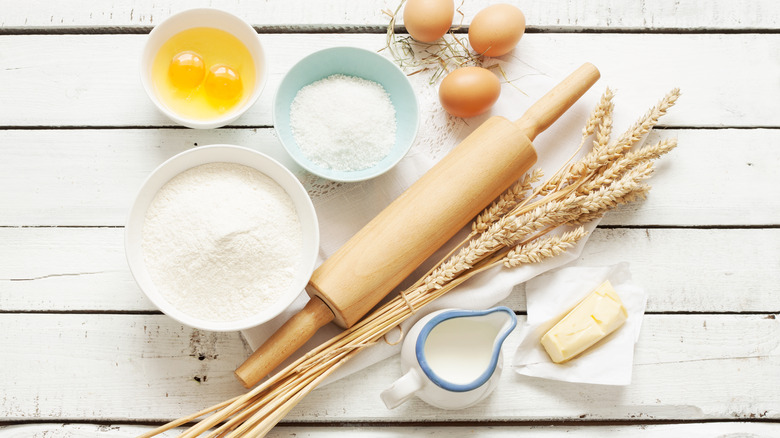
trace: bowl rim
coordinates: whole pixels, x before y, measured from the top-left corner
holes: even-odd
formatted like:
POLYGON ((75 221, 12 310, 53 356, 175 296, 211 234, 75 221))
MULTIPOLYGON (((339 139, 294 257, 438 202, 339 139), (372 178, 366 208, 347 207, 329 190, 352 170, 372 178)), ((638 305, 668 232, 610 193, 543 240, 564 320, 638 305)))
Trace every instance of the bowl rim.
MULTIPOLYGON (((402 69, 389 59, 373 51, 361 47, 349 46, 334 46, 313 52, 300 59, 284 74, 275 92, 272 104, 272 118, 276 135, 285 150, 296 163, 307 171, 317 176, 336 182, 358 182, 368 180, 380 176, 395 167, 408 153, 415 142, 419 133, 419 100, 409 79, 402 69), (345 52, 353 51, 362 53, 371 57, 378 62, 382 62, 403 79, 410 89, 415 115, 411 137, 407 144, 399 150, 399 157, 382 168, 376 166, 356 171, 339 171, 320 167, 308 160, 302 160, 298 153, 291 150, 291 146, 285 141, 280 131, 277 109, 277 105, 280 98, 280 90, 292 71, 298 67, 308 62, 313 58, 329 52, 345 52), (375 172, 366 172, 375 168, 375 172)), ((323 79, 338 72, 325 74, 319 79, 323 79)), ((378 83, 380 82, 370 78, 360 77, 378 83)), ((296 142, 295 147, 299 149, 296 142)))
POLYGON ((212 144, 192 148, 174 155, 155 168, 145 179, 137 191, 124 228, 124 238, 125 256, 132 275, 141 292, 162 312, 182 324, 198 329, 221 332, 245 330, 264 323, 278 316, 298 298, 308 282, 318 259, 320 234, 317 215, 310 197, 301 183, 290 170, 266 154, 243 146, 227 144, 212 144), (143 258, 143 251, 141 247, 143 223, 146 212, 154 197, 167 182, 185 171, 201 165, 222 162, 241 164, 255 169, 272 179, 283 188, 294 202, 298 216, 301 220, 303 236, 300 266, 298 272, 303 274, 295 278, 287 291, 275 302, 263 311, 238 320, 228 321, 213 321, 201 319, 182 312, 165 299, 151 280, 143 258), (207 155, 229 150, 247 157, 260 160, 284 176, 288 180, 282 181, 255 166, 237 158, 221 160, 204 160, 207 155), (199 155, 205 156, 177 172, 167 170, 175 164, 199 155), (310 219, 311 227, 308 235, 303 221, 310 219), (151 185, 152 181, 164 178, 158 185, 151 185), (165 177, 165 171, 171 172, 170 177, 165 177), (296 191, 297 195, 290 194, 290 190, 296 191), (300 203, 304 207, 304 211, 300 211, 300 203), (142 202, 146 195, 148 202, 142 202))
MULTIPOLYGON (((160 112, 178 124, 195 129, 211 129, 227 125, 240 117, 257 102, 267 83, 269 73, 265 49, 255 29, 247 22, 240 17, 222 9, 210 7, 199 7, 180 11, 168 17, 154 27, 147 37, 141 52, 141 59, 139 72, 142 85, 148 97, 160 112), (177 20, 185 19, 189 16, 200 16, 206 14, 214 14, 219 15, 225 19, 233 21, 239 32, 252 32, 255 36, 256 47, 250 47, 244 39, 237 35, 235 31, 218 28, 229 33, 240 40, 247 48, 254 61, 256 73, 255 89, 244 104, 217 118, 204 120, 185 117, 178 114, 166 106, 157 95, 149 73, 155 55, 149 53, 152 48, 152 44, 160 33, 177 20)), ((204 23, 200 25, 190 25, 183 27, 180 31, 197 27, 214 27, 204 23)))

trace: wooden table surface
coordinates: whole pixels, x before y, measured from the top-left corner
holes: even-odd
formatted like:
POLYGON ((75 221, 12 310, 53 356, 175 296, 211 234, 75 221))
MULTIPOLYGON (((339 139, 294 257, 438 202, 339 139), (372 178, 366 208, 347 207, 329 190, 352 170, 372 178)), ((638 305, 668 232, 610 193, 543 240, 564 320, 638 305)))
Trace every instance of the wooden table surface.
MULTIPOLYGON (((135 285, 124 259, 123 225, 135 192, 149 172, 166 159, 197 144, 228 143, 247 145, 262 151, 275 147, 269 101, 285 71, 305 54, 339 44, 381 49, 387 20, 380 11, 396 4, 383 1, 228 0, 28 1, 0 0, 0 348, 0 437, 126 437, 243 392, 231 373, 251 351, 238 333, 211 333, 184 327, 156 310, 135 285), (256 27, 273 63, 264 97, 244 116, 227 129, 200 131, 178 128, 157 112, 143 92, 138 77, 139 52, 152 26, 184 8, 211 4, 239 14, 256 27)), ((635 278, 650 294, 642 333, 636 348, 633 383, 626 387, 579 385, 528 378, 505 371, 500 387, 485 401, 467 410, 442 411, 415 400, 391 411, 384 407, 377 394, 401 374, 395 357, 312 393, 270 434, 275 437, 452 436, 568 436, 780 436, 780 268, 780 56, 780 3, 775 0, 694 0, 610 1, 530 0, 516 3, 527 15, 528 31, 519 45, 523 55, 567 71, 589 59, 620 93, 652 102, 672 86, 682 87, 683 97, 654 136, 678 136, 680 147, 664 160, 649 200, 609 213, 589 241, 580 261, 594 265, 630 261, 635 278)), ((506 303, 525 319, 524 289, 520 286, 506 303)), ((461 8, 468 18, 493 1, 467 0, 461 8)), ((520 340, 511 336, 507 347, 511 352, 520 340)))

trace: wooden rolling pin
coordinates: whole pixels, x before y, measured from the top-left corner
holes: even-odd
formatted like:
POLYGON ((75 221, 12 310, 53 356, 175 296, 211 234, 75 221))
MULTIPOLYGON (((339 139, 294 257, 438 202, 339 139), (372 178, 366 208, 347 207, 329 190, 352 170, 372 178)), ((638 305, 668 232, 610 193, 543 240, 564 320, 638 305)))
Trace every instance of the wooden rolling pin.
POLYGON ((306 288, 311 298, 305 307, 288 321, 236 370, 236 376, 247 387, 252 387, 308 340, 321 327, 331 321, 344 328, 351 327, 421 264, 528 170, 536 162, 536 152, 531 141, 556 120, 597 81, 600 75, 596 67, 586 62, 538 101, 518 120, 513 122, 497 115, 487 120, 315 270, 306 288))

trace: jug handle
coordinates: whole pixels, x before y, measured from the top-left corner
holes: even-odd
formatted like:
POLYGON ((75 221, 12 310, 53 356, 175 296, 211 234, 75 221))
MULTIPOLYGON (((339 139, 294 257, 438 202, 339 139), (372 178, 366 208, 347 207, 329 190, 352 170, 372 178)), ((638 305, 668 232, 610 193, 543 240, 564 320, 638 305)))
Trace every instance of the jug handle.
POLYGON ((387 389, 382 392, 380 396, 385 405, 389 409, 394 409, 407 401, 414 396, 414 394, 422 388, 424 384, 420 375, 415 369, 410 369, 406 374, 397 380, 387 389))

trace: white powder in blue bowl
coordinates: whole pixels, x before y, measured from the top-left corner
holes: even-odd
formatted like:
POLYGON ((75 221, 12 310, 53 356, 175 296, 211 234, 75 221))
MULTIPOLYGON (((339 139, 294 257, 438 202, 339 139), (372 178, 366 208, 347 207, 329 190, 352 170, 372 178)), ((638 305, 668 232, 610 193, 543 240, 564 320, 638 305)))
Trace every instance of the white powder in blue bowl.
POLYGON ((293 100, 290 112, 290 124, 292 133, 303 154, 311 161, 319 166, 339 171, 354 171, 370 168, 387 156, 395 144, 396 134, 396 116, 395 109, 386 90, 378 83, 358 77, 336 74, 310 84, 300 89, 293 100))

